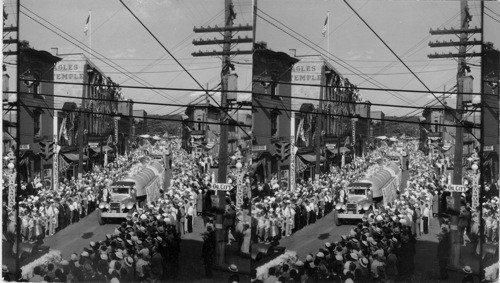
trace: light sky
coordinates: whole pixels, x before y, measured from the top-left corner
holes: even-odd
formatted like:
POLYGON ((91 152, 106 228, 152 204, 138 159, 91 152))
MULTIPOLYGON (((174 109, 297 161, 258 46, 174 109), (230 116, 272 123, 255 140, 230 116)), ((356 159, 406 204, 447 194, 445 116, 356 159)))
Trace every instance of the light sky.
MULTIPOLYGON (((60 54, 88 52, 88 47, 79 48, 32 20, 29 16, 56 30, 44 21, 44 19, 88 46, 91 38, 84 34, 85 21, 91 9, 92 44, 94 64, 115 82, 123 86, 129 85, 138 86, 142 85, 94 57, 102 57, 97 52, 140 78, 143 84, 156 87, 191 88, 199 88, 197 84, 186 74, 118 0, 22 0, 20 23, 20 39, 29 41, 34 49, 50 51, 51 47, 57 47, 60 54)), ((221 46, 193 46, 192 39, 222 37, 219 33, 197 34, 193 33, 193 27, 213 25, 224 26, 224 1, 184 0, 124 0, 125 4, 133 11, 166 47, 191 73, 204 87, 214 88, 220 81, 221 59, 216 57, 194 57, 190 54, 199 50, 206 51, 221 50, 221 46)), ((136 101, 134 109, 144 109, 150 114, 162 114, 179 113, 178 107, 140 105, 140 101, 167 103, 186 104, 199 97, 203 92, 160 91, 160 95, 152 90, 123 89, 124 97, 136 101)), ((238 88, 245 90, 251 90, 251 55, 239 55, 232 59, 245 64, 236 64, 236 71, 239 75, 238 88)), ((251 0, 234 0, 236 16, 235 24, 252 24, 251 0)), ((12 13, 14 0, 5 0, 7 12, 12 13)), ((251 49, 251 44, 240 44, 236 48, 247 50, 251 49)), ((243 32, 237 35, 252 37, 251 32, 243 32)), ((215 95, 216 99, 220 100, 220 95, 215 95)), ((249 99, 243 96, 238 99, 249 99)))
MULTIPOLYGON (((381 88, 426 90, 369 29, 364 24, 342 0, 258 0, 258 9, 264 12, 257 11, 256 41, 265 41, 271 50, 287 52, 295 48, 297 56, 319 54, 311 47, 325 49, 322 53, 326 54, 328 38, 330 53, 344 62, 330 56, 334 67, 352 83, 361 87, 374 87, 381 88), (329 37, 323 37, 321 32, 328 12, 330 10, 329 37), (355 74, 363 73, 372 78, 376 86, 355 74), (298 37, 307 44, 302 43, 271 24, 267 21, 298 37), (308 42, 299 36, 303 36, 315 44, 308 42)), ((459 27, 460 1, 396 1, 352 0, 348 2, 362 17, 427 85, 431 90, 442 92, 444 87, 450 90, 456 83, 457 62, 453 59, 428 59, 427 54, 457 52, 453 47, 432 48, 428 46, 429 41, 459 39, 454 35, 430 36, 429 29, 459 27)), ((429 103, 436 104, 436 100, 431 94, 407 93, 390 93, 378 91, 360 90, 363 99, 382 104, 421 106, 429 103)), ((500 23, 485 15, 485 41, 494 42, 496 49, 500 48, 500 23)), ((377 107, 373 106, 371 110, 381 110, 387 115, 420 115, 420 111, 391 107, 377 107)), ((476 1, 469 1, 470 12, 473 17, 470 25, 480 27, 480 3, 476 1)), ((489 2, 485 5, 494 12, 486 10, 489 15, 500 21, 500 2, 489 2)), ((476 79, 473 90, 479 92, 479 82, 480 68, 472 66, 472 74, 476 79)), ((452 96, 446 100, 449 105, 455 107, 456 99, 452 96)), ((480 64, 479 56, 468 61, 473 64, 480 64)), ((479 47, 470 50, 480 51, 479 47)), ((480 41, 480 34, 475 36, 480 41)))
MULTIPOLYGON (((35 49, 50 51, 50 47, 57 47, 60 54, 88 52, 88 48, 83 45, 83 50, 75 46, 28 17, 33 17, 53 29, 45 20, 89 46, 89 37, 82 32, 90 9, 92 13, 92 49, 140 78, 147 85, 162 87, 197 88, 195 83, 172 59, 121 4, 119 0, 22 0, 20 38, 28 41, 35 49)), ((290 49, 297 49, 297 55, 311 55, 319 53, 263 20, 261 16, 288 31, 292 30, 326 50, 328 38, 330 53, 341 59, 346 63, 334 58, 332 64, 353 83, 361 87, 372 87, 425 90, 424 86, 419 83, 341 0, 258 0, 258 8, 268 14, 258 13, 256 29, 256 41, 266 41, 272 50, 286 52, 290 49), (330 11, 329 30, 330 35, 326 38, 320 34, 328 11, 330 11), (377 86, 352 72, 369 75, 377 86), (285 24, 286 28, 275 22, 272 17, 285 24)), ((457 65, 455 59, 428 59, 427 54, 457 52, 453 47, 429 48, 428 41, 457 39, 456 36, 430 36, 429 29, 459 27, 459 1, 413 1, 353 0, 348 1, 356 10, 418 75, 430 89, 440 92, 455 85, 457 65)), ((192 27, 204 25, 223 25, 223 0, 125 0, 125 2, 202 85, 213 89, 220 81, 221 58, 211 57, 193 57, 191 53, 197 51, 221 50, 220 46, 193 46, 192 39, 221 37, 221 34, 195 34, 192 27)), ((201 92, 159 91, 127 89, 123 88, 124 97, 137 101, 186 104, 201 96, 201 92)), ((374 103, 420 106, 436 102, 431 94, 396 93, 362 90, 361 97, 374 103)), ((485 41, 493 42, 496 48, 500 48, 500 2, 485 2, 487 9, 485 19, 485 41)), ((240 90, 251 90, 251 55, 235 56, 236 67, 239 77, 238 86, 240 90)), ((234 24, 252 24, 252 0, 234 0, 237 17, 234 24)), ((108 76, 121 85, 141 85, 95 58, 94 63, 108 76)), ((178 107, 141 105, 137 102, 135 109, 143 109, 152 114, 179 113, 178 107)), ((469 1, 472 18, 471 26, 480 26, 480 1, 469 1)), ((382 110, 388 115, 402 115, 415 112, 399 108, 373 107, 374 110, 382 110)), ((479 67, 472 66, 472 74, 476 79, 474 86, 475 91, 479 91, 479 67)), ((15 0, 5 0, 6 12, 13 14, 15 0)), ((251 48, 250 44, 240 44, 237 48, 244 50, 251 48)), ((453 94, 447 101, 449 105, 456 105, 453 94)), ((479 57, 470 59, 471 64, 479 64, 479 57)), ((15 15, 10 15, 9 24, 15 20, 15 15)), ((240 33, 241 37, 252 33, 240 33)), ((249 99, 248 95, 239 99, 249 99)), ((93 57, 102 57, 94 53, 93 57)))

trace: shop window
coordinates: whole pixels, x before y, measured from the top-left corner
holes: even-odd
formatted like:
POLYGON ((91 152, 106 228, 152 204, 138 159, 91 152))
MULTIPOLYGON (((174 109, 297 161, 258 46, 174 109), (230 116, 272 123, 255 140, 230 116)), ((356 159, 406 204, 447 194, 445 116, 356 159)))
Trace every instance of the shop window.
POLYGON ((271 137, 273 138, 278 137, 279 129, 279 111, 273 110, 271 113, 271 117, 270 121, 271 127, 271 137))
POLYGON ((42 118, 43 110, 39 109, 36 109, 34 112, 33 124, 34 130, 34 136, 37 137, 41 137, 42 135, 42 118))

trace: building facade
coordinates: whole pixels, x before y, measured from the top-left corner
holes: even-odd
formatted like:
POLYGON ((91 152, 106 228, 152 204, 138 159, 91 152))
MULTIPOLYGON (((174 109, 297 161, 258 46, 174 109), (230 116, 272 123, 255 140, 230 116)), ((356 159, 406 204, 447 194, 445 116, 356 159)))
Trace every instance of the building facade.
POLYGON ((293 66, 298 60, 283 52, 276 52, 268 49, 265 43, 256 44, 255 51, 253 55, 253 86, 252 105, 253 111, 252 132, 253 138, 252 142, 253 168, 255 181, 259 182, 269 180, 275 176, 280 177, 288 178, 289 160, 278 158, 275 144, 280 144, 284 146, 290 143, 290 136, 291 128, 290 124, 292 104, 291 103, 291 92, 292 70, 293 66))
POLYGON ((55 56, 48 52, 36 50, 26 45, 20 49, 18 66, 21 81, 17 99, 20 105, 19 112, 20 124, 16 126, 20 134, 20 138, 19 143, 16 147, 19 166, 19 172, 21 176, 21 180, 27 181, 37 176, 51 182, 53 166, 53 158, 57 158, 57 155, 52 156, 54 146, 50 146, 54 141, 54 132, 53 128, 54 118, 54 111, 58 111, 58 105, 56 102, 54 84, 42 81, 53 81, 54 77, 54 65, 62 59, 55 56))
MULTIPOLYGON (((214 105, 207 103, 195 104, 187 106, 185 113, 189 122, 185 122, 185 128, 183 140, 186 147, 190 152, 194 151, 196 155, 200 155, 204 153, 210 154, 214 156, 218 156, 219 150, 220 126, 220 109, 214 105)), ((232 135, 230 130, 228 136, 228 139, 234 136, 234 132, 232 135)))
POLYGON ((369 148, 369 145, 373 143, 373 135, 371 131, 370 121, 371 105, 370 101, 356 103, 356 117, 354 121, 353 120, 355 130, 353 134, 354 142, 353 140, 354 148, 354 152, 357 156, 361 156, 364 152, 365 154, 369 148))
POLYGON ((133 108, 134 102, 129 99, 128 100, 120 101, 118 103, 118 130, 117 134, 118 134, 116 147, 117 147, 118 154, 122 155, 129 152, 133 138, 133 134, 132 136, 134 123, 133 112, 133 108))
POLYGON ((134 127, 133 131, 132 136, 136 137, 141 135, 148 134, 149 134, 149 129, 148 125, 147 116, 148 115, 146 111, 142 109, 136 109, 138 110, 133 110, 134 123, 134 127))
POLYGON ((118 141, 117 137, 118 127, 118 102, 123 100, 120 87, 108 77, 88 58, 82 54, 60 54, 61 60, 54 69, 54 78, 56 82, 54 92, 59 95, 54 101, 55 105, 61 105, 62 110, 59 114, 61 134, 60 142, 61 146, 61 166, 66 177, 76 176, 80 170, 84 171, 89 169, 91 165, 100 164, 111 161, 117 150, 116 145, 118 141))
MULTIPOLYGON (((344 77, 323 57, 319 55, 311 56, 297 56, 298 62, 294 64, 292 75, 292 108, 298 109, 294 126, 297 134, 298 162, 303 162, 309 169, 305 175, 312 176, 320 173, 315 171, 318 154, 316 150, 319 144, 321 168, 322 171, 328 171, 331 166, 340 166, 343 155, 348 157, 353 154, 356 128, 356 105, 360 100, 358 89, 344 77)), ((305 168, 303 165, 297 168, 305 168)))
POLYGON ((372 129, 372 133, 374 137, 381 136, 385 136, 386 133, 385 128, 385 113, 381 111, 371 111, 370 113, 372 129))
POLYGON ((499 176, 499 121, 500 111, 499 113, 500 73, 500 51, 491 49, 484 50, 483 65, 485 77, 483 84, 483 88, 486 95, 482 96, 484 109, 484 130, 485 130, 483 151, 484 153, 484 165, 486 181, 492 184, 498 180, 499 176))

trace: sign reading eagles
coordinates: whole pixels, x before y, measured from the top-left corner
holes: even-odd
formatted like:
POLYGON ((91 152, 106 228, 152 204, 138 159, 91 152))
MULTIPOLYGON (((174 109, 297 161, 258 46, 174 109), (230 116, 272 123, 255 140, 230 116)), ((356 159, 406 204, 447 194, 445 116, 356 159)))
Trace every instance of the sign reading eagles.
POLYGON ((320 93, 320 87, 318 87, 321 83, 321 71, 322 67, 325 63, 319 55, 314 57, 308 57, 302 59, 294 65, 292 72, 292 97, 291 102, 293 109, 297 110, 300 109, 301 105, 306 103, 313 104, 316 109, 319 105, 320 93), (301 84, 309 84, 307 85, 299 85, 301 84), (311 86, 313 85, 319 85, 317 86, 311 86))

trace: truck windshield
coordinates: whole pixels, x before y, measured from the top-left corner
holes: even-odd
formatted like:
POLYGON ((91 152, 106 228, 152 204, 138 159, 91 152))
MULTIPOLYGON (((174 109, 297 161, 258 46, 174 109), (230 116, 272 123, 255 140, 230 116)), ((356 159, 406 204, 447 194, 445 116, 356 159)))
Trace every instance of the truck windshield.
POLYGON ((349 188, 348 193, 348 194, 353 195, 366 195, 366 189, 360 188, 349 188))
POLYGON ((116 194, 129 194, 129 188, 127 187, 113 187, 112 192, 116 194))

